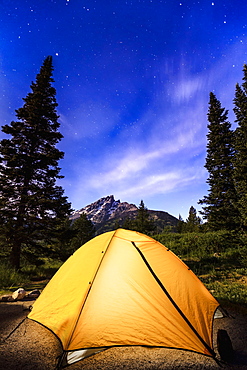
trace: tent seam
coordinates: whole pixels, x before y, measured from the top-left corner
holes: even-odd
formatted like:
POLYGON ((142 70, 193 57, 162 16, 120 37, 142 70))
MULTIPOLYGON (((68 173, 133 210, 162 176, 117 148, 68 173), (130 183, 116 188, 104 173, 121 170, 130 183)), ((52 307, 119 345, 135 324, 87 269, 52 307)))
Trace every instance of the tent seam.
MULTIPOLYGON (((76 327, 82 312, 87 300, 92 287, 104 258, 109 246, 110 246, 111 243, 113 238, 115 235, 117 230, 116 230, 109 241, 105 249, 105 251, 102 251, 103 256, 102 257, 94 274, 93 278, 89 283, 88 291, 87 292, 83 303, 81 306, 81 308, 77 318, 75 322, 74 327, 70 335, 69 339, 67 343, 70 344, 72 336, 73 336, 76 327)), ((59 362, 57 369, 61 368, 63 358, 64 358, 65 353, 69 351, 63 348, 63 353, 59 362)))
POLYGON ((158 277, 157 276, 141 251, 136 245, 135 242, 131 241, 132 244, 138 252, 151 273, 161 288, 168 298, 180 315, 198 338, 211 354, 214 357, 216 357, 216 354, 212 348, 208 345, 197 331, 189 320, 174 300, 158 277))

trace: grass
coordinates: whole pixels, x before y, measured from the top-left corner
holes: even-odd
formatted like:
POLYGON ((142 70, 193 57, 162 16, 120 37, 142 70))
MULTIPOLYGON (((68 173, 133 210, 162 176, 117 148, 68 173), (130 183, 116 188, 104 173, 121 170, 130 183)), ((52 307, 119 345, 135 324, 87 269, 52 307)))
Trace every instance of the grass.
POLYGON ((240 266, 238 260, 232 260, 232 257, 228 258, 223 254, 222 256, 217 258, 213 256, 200 259, 189 259, 185 256, 183 260, 199 278, 204 284, 216 299, 220 302, 224 301, 225 302, 239 304, 247 307, 247 268, 240 266))
POLYGON ((234 232, 222 231, 217 232, 199 233, 187 233, 181 234, 171 233, 167 233, 156 235, 155 239, 159 241, 170 249, 184 261, 206 286, 217 300, 232 303, 241 304, 247 308, 247 235, 234 232))
POLYGON ((216 299, 220 301, 224 301, 232 303, 236 303, 242 305, 247 305, 247 285, 242 284, 238 282, 233 282, 229 283, 229 281, 225 280, 223 281, 216 281, 212 283, 207 283, 205 284, 210 291, 216 299))
MULTIPOLYGON (((237 304, 247 307, 247 247, 246 236, 243 242, 239 236, 235 234, 230 234, 223 231, 203 234, 193 233, 181 234, 169 233, 157 235, 155 238, 168 247, 183 260, 200 279, 219 302, 223 301, 228 303, 237 304)), ((11 268, 0 263, 0 294, 11 292, 22 286, 26 290, 41 289, 41 291, 60 266, 62 262, 46 258, 44 258, 41 266, 36 267, 33 265, 24 265, 21 272, 17 273, 11 268)))
POLYGON ((0 294, 6 294, 14 290, 16 286, 21 287, 26 284, 29 280, 29 278, 28 277, 21 274, 12 269, 7 266, 0 265, 0 294))
POLYGON ((217 300, 232 303, 236 303, 247 307, 247 268, 233 268, 235 267, 225 269, 224 267, 220 268, 212 268, 210 272, 207 274, 198 275, 198 276, 212 294, 217 300))
POLYGON ((21 287, 28 291, 36 289, 42 290, 51 278, 59 268, 61 266, 62 262, 45 258, 44 257, 43 265, 37 267, 33 265, 25 265, 19 273, 9 266, 3 263, 0 263, 0 295, 6 294, 10 294, 17 289, 21 287))

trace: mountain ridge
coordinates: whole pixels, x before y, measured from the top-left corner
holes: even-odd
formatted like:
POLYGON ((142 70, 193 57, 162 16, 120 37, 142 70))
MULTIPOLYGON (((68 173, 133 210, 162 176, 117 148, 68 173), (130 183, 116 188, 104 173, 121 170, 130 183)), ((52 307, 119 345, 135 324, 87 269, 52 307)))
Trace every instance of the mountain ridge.
MULTIPOLYGON (((132 219, 136 217, 138 211, 138 207, 134 204, 131 204, 127 202, 122 202, 119 200, 115 200, 114 195, 108 195, 110 196, 103 197, 92 203, 80 209, 73 212, 70 219, 75 220, 80 217, 81 214, 85 214, 90 221, 94 224, 97 234, 102 232, 109 231, 113 229, 115 224, 118 223, 120 227, 124 222, 126 218, 132 219)), ((161 232, 167 226, 176 226, 178 221, 176 217, 171 215, 167 212, 163 211, 148 210, 150 217, 154 222, 157 228, 157 231, 161 232)))

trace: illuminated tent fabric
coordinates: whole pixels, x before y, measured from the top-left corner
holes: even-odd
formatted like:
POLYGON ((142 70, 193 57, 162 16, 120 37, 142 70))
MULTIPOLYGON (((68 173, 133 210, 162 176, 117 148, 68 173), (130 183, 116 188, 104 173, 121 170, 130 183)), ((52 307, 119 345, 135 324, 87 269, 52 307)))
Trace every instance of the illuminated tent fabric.
POLYGON ((42 324, 51 330, 60 339, 63 349, 63 355, 59 366, 63 367, 101 350, 114 346, 148 346, 169 347, 194 351, 214 357, 212 338, 212 329, 214 313, 219 305, 203 284, 187 266, 174 254, 164 246, 150 237, 137 232, 121 229, 98 236, 86 243, 73 254, 62 266, 47 285, 43 292, 34 304, 29 318, 42 324))

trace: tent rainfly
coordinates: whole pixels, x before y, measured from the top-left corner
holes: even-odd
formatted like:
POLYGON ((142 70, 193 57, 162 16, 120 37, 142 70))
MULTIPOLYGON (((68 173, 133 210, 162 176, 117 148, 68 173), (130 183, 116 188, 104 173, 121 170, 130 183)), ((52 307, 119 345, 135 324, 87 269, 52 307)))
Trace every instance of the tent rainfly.
POLYGON ((214 315, 219 304, 192 271, 170 250, 150 237, 134 231, 119 229, 96 236, 80 248, 64 263, 47 285, 35 303, 28 317, 50 329, 59 338, 63 350, 57 368, 63 368, 88 356, 114 346, 147 346, 168 347, 193 351, 216 358, 212 341, 213 321, 214 315))

